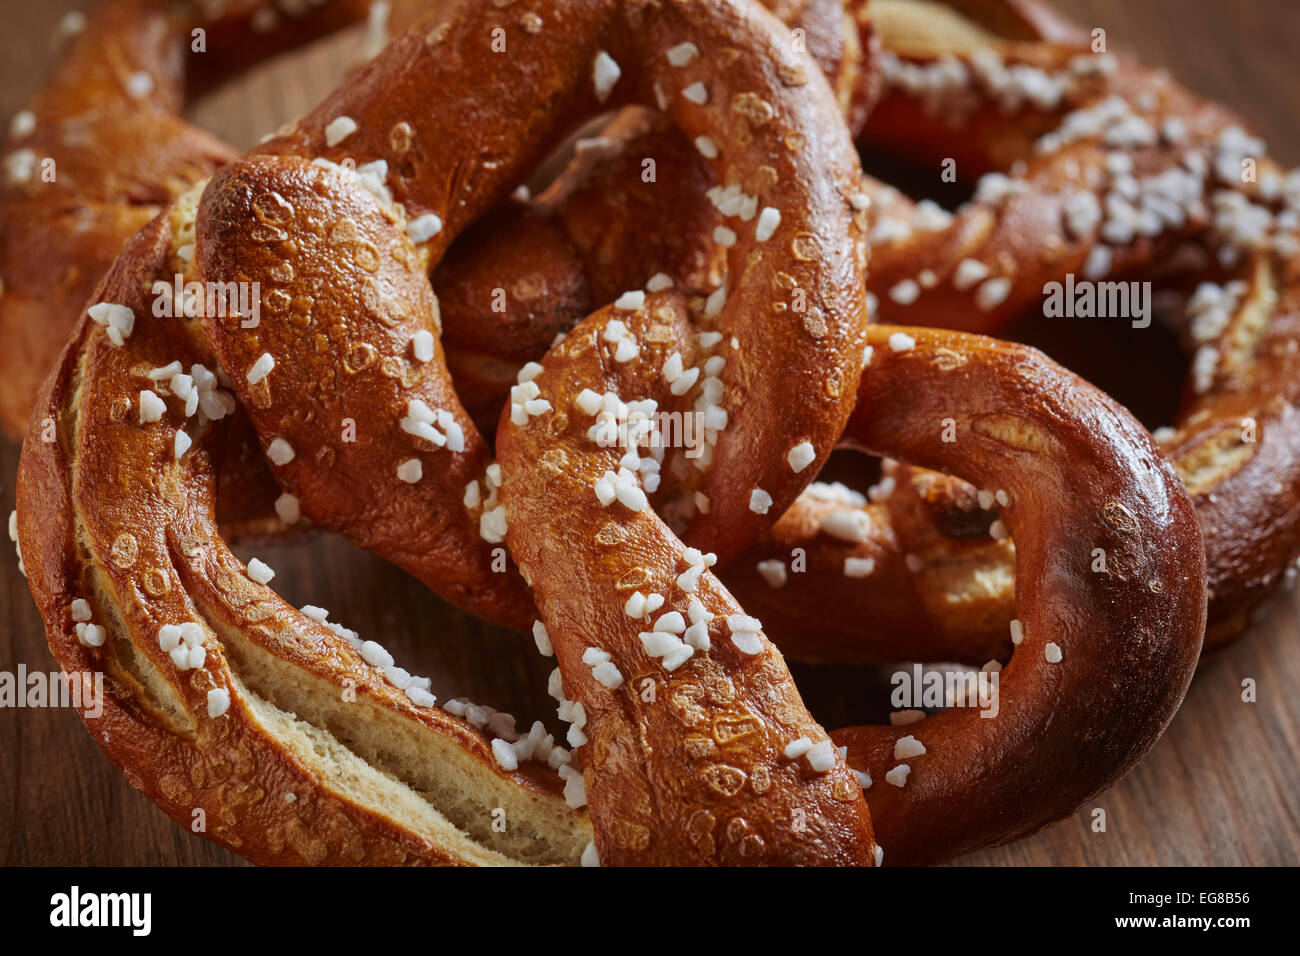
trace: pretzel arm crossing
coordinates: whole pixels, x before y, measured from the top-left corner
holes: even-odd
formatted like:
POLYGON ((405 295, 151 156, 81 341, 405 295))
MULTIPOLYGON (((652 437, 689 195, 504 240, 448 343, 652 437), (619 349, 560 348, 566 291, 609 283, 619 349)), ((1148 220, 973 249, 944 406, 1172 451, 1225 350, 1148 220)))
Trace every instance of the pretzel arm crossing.
MULTIPOLYGON (((712 151, 724 140, 711 118, 713 107, 697 104, 682 91, 704 85, 694 78, 704 60, 676 68, 663 53, 704 29, 692 17, 727 19, 707 3, 698 10, 669 8, 656 15, 634 3, 629 8, 580 5, 566 12, 565 30, 521 34, 539 45, 539 64, 525 83, 517 75, 521 64, 507 57, 490 57, 471 96, 455 108, 487 117, 505 109, 500 129, 521 131, 518 141, 497 143, 442 129, 437 115, 407 115, 394 92, 433 84, 453 63, 481 57, 481 38, 451 22, 438 27, 435 38, 413 30, 346 90, 304 119, 294 133, 261 146, 257 154, 309 154, 328 164, 352 158, 363 171, 382 156, 394 156, 389 170, 394 199, 404 207, 408 227, 434 216, 442 227, 419 252, 435 263, 454 234, 488 208, 566 126, 597 105, 589 69, 599 51, 571 41, 582 29, 609 30, 610 9, 641 27, 662 31, 654 56, 634 51, 623 56, 625 77, 610 93, 617 96, 622 85, 655 103, 654 83, 670 101, 670 111, 693 140, 707 140, 712 151), (326 126, 363 108, 374 117, 335 147, 326 146, 326 126), (498 158, 472 165, 486 170, 470 185, 458 181, 468 156, 488 153, 498 158), (632 66, 647 59, 643 77, 632 66), (530 93, 504 96, 517 86, 530 93), (678 93, 668 93, 670 79, 678 93)), ((828 453, 849 410, 860 362, 861 287, 851 280, 862 264, 860 248, 846 238, 855 161, 849 148, 835 153, 819 145, 825 137, 811 117, 790 128, 789 142, 766 162, 723 166, 719 179, 734 177, 758 192, 787 189, 796 150, 825 164, 832 175, 820 177, 800 197, 801 212, 781 212, 773 205, 762 228, 775 233, 744 265, 770 274, 785 307, 814 295, 797 333, 782 320, 779 339, 790 351, 779 358, 800 398, 792 403, 725 368, 719 382, 757 409, 725 429, 709 452, 712 463, 694 489, 719 504, 696 516, 688 539, 723 554, 768 524, 797 493, 802 482, 788 464, 748 453, 760 436, 762 411, 780 412, 822 460, 828 453), (775 501, 769 517, 714 489, 732 481, 767 490, 775 501), (797 229, 798 222, 827 218, 828 229, 797 229), (777 271, 777 250, 795 264, 777 271), (784 217, 785 226, 769 225, 784 217)), ((820 78, 800 62, 784 65, 789 55, 772 39, 764 74, 752 79, 758 89, 790 90, 787 96, 802 96, 806 86, 821 86, 820 78)), ((747 309, 754 285, 737 282, 733 310, 740 318, 734 332, 745 337, 780 321, 768 300, 747 309)), ((393 363, 409 366, 411 330, 381 342, 348 342, 351 349, 374 349, 376 372, 393 363)), ((233 279, 233 261, 258 262, 255 237, 229 262, 219 262, 200 247, 201 263, 211 262, 213 280, 233 279)), ((258 353, 250 337, 213 329, 219 352, 235 343, 247 350, 232 366, 248 366, 258 353)), ((429 477, 445 500, 461 501, 466 484, 459 471, 445 480, 442 470, 429 477)), ((715 42, 737 51, 751 20, 737 17, 715 42)), ((385 299, 386 284, 370 278, 362 289, 392 314, 403 309, 385 299)), ((209 209, 241 167, 224 170, 209 193, 209 209)), ((466 436, 474 431, 450 397, 430 396, 449 408, 466 436)), ((394 266, 381 256, 391 234, 379 243, 382 269, 415 270, 417 260, 394 266)), ((276 283, 268 265, 254 273, 242 266, 249 277, 276 283)), ((406 409, 391 399, 387 417, 400 421, 406 409)), ((323 177, 303 164, 300 177, 323 177)), ((268 204, 275 205, 274 188, 264 189, 268 204)), ((743 267, 733 255, 733 275, 743 267)), ((289 173, 280 184, 290 190, 289 173)))

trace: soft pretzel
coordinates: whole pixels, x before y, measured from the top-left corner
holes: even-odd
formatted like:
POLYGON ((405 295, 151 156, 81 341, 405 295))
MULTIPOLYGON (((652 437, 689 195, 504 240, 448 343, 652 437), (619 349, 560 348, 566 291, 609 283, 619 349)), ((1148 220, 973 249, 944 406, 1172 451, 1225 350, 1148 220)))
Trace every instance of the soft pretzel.
MULTIPOLYGON (((996 720, 971 707, 957 707, 906 726, 848 728, 832 733, 865 787, 878 839, 893 862, 918 865, 1021 836, 1067 814, 1122 774, 1154 741, 1178 706, 1197 661, 1204 624, 1204 572, 1195 513, 1178 479, 1143 430, 1114 402, 1030 349, 957 333, 874 326, 868 340, 879 355, 865 370, 846 441, 1007 490, 1003 519, 1017 538, 1016 651, 1002 671, 996 720), (958 440, 945 443, 930 426, 940 415, 955 417, 958 440), (1089 563, 1098 547, 1111 556, 1108 571, 1094 574, 1089 563)), ((654 453, 651 432, 611 449, 592 439, 612 402, 655 414, 678 403, 660 369, 675 355, 686 355, 698 326, 680 296, 659 292, 632 313, 608 307, 584 322, 550 353, 532 384, 553 409, 522 426, 503 417, 499 441, 513 552, 536 595, 570 695, 576 695, 586 710, 584 770, 598 850, 634 862, 662 861, 676 843, 712 848, 721 840, 778 853, 775 815, 753 809, 742 826, 724 823, 741 796, 762 795, 777 773, 807 775, 798 758, 819 736, 794 708, 763 709, 759 702, 791 696, 780 653, 706 565, 639 498, 601 487, 639 456, 654 453), (632 363, 611 363, 604 329, 617 321, 649 346, 632 363), (726 706, 723 732, 709 705, 726 706)), ((770 357, 760 343, 742 342, 727 364, 761 368, 770 357)), ((831 777, 824 792, 833 801, 844 778, 831 777)), ((808 812, 829 829, 828 813, 808 812)))
MULTIPOLYGON (((1300 552, 1300 437, 1292 408, 1297 399, 1294 280, 1300 193, 1233 114, 1128 58, 1091 52, 1082 34, 1035 3, 1003 0, 945 4, 918 0, 875 0, 850 4, 870 44, 883 45, 885 90, 861 140, 864 150, 891 149, 936 172, 949 157, 961 179, 979 182, 974 199, 952 215, 932 203, 914 203, 886 184, 868 181, 873 259, 867 283, 877 320, 995 330, 1042 301, 1050 284, 1077 273, 1082 280, 1151 278, 1169 291, 1188 290, 1182 319, 1193 360, 1183 410, 1158 437, 1195 498, 1205 531, 1211 596, 1208 647, 1219 648, 1245 630, 1256 607, 1275 592, 1300 552), (1242 159, 1257 160, 1258 182, 1241 182, 1242 159)), ((904 470, 881 485, 874 506, 837 490, 813 489, 778 524, 765 542, 725 572, 744 600, 763 607, 781 645, 797 656, 828 660, 888 660, 925 652, 977 663, 1006 648, 1013 581, 1011 544, 986 537, 999 507, 994 493, 904 470), (925 485, 926 504, 906 490, 915 479, 925 485), (793 554, 813 573, 788 573, 793 554), (890 502, 889 488, 903 488, 903 499, 890 502), (809 613, 826 626, 804 627, 809 613)), ((589 295, 602 236, 567 225, 593 206, 617 221, 646 200, 635 166, 646 155, 669 159, 668 198, 698 189, 697 157, 669 131, 622 117, 532 206, 484 229, 443 265, 439 287, 454 290, 444 314, 453 368, 486 408, 497 402, 518 362, 541 354, 568 320, 600 300, 589 295), (491 293, 488 284, 507 259, 528 262, 542 229, 564 232, 581 252, 567 261, 537 260, 526 298, 509 294, 507 313, 515 317, 509 352, 490 357, 484 342, 467 370, 457 351, 491 293)), ((635 269, 636 258, 600 261, 617 277, 635 269)), ((685 221, 673 237, 679 247, 695 226, 685 221)), ((697 281, 699 272, 679 265, 685 282, 697 281)), ((672 269, 671 256, 644 257, 672 269)))
POLYGON ((105 669, 116 687, 95 736, 166 811, 188 823, 196 806, 217 817, 209 835, 262 862, 880 863, 867 802, 880 803, 896 863, 930 862, 1031 831, 1067 813, 1126 770, 1150 746, 1181 700, 1199 651, 1206 604, 1199 532, 1187 494, 1127 412, 1031 350, 954 333, 865 326, 861 178, 831 92, 775 22, 740 2, 657 4, 595 0, 561 4, 536 0, 510 10, 527 58, 486 56, 484 12, 468 5, 449 20, 427 19, 302 122, 183 196, 135 237, 104 280, 39 403, 20 475, 19 536, 55 654, 68 670, 105 669), (792 502, 843 432, 851 443, 1007 489, 1006 525, 1020 534, 1021 651, 1010 663, 1002 724, 954 711, 904 729, 845 729, 832 742, 805 709, 779 653, 707 568, 741 551, 792 502), (659 103, 754 214, 714 237, 727 251, 726 280, 706 297, 657 275, 579 325, 540 365, 523 370, 502 414, 498 466, 455 396, 437 343, 437 303, 424 277, 454 237, 507 192, 569 122, 625 98, 659 103), (490 571, 486 538, 507 538, 543 609, 535 640, 560 661, 553 685, 582 763, 581 775, 539 725, 519 736, 507 716, 469 705, 437 710, 423 683, 317 609, 297 613, 266 587, 269 569, 233 558, 216 528, 215 487, 233 401, 237 393, 278 478, 305 513, 407 568, 456 603, 508 622, 532 609, 518 578, 490 571), (264 325, 236 316, 164 320, 152 314, 157 280, 176 273, 213 283, 258 281, 267 292, 264 325), (704 417, 702 458, 606 447, 599 439, 627 405, 648 405, 704 417), (478 79, 460 102, 500 135, 491 144, 452 121, 450 99, 413 114, 402 107, 469 71, 478 79), (940 406, 954 416, 957 442, 942 442, 930 427, 940 406), (1105 574, 1084 570, 1096 547, 1113 558, 1105 574), (647 507, 652 497, 693 549, 647 507), (729 119, 752 96, 768 109, 729 119), (1100 705, 1085 696, 1098 685, 1113 690, 1100 705))
POLYGON ((369 0, 323 0, 286 19, 265 1, 237 0, 219 5, 168 0, 104 0, 86 18, 79 13, 64 20, 72 39, 47 84, 11 122, 0 180, 0 332, 7 346, 0 356, 0 428, 13 437, 22 436, 39 386, 65 345, 75 316, 126 241, 170 202, 237 153, 180 116, 188 98, 222 81, 236 70, 363 17, 369 0), (191 52, 192 30, 203 28, 203 52, 191 52))
MULTIPOLYGON (((943 763, 918 777, 922 796, 891 799, 892 783, 879 794, 897 828, 900 863, 945 860, 952 844, 968 849, 1013 838, 1060 817, 1115 778, 1154 740, 1177 706, 1196 660, 1203 623, 1203 569, 1180 556, 1197 553, 1196 521, 1177 480, 1127 414, 1028 350, 958 336, 876 329, 867 353, 882 356, 866 370, 856 415, 846 437, 875 451, 893 452, 1009 489, 1025 510, 1013 525, 1034 534, 1021 566, 1051 585, 1020 595, 1036 609, 1016 629, 1039 656, 1007 674, 1019 691, 1010 726, 955 713, 907 731, 862 727, 838 733, 860 750, 856 767, 887 781, 895 771, 894 749, 904 737, 928 739, 943 763), (1057 695, 1177 673, 1181 677, 1152 696, 1121 693, 1102 722, 1126 730, 1108 741, 1097 738, 1088 703, 1059 709, 1057 695), (1054 685, 1049 668, 1060 663, 1063 645, 1044 637, 1070 634, 1096 672, 1054 685), (961 437, 973 437, 978 465, 963 460, 971 445, 961 439, 949 450, 929 430, 939 406, 958 416, 961 437), (1111 556, 1110 570, 1072 589, 1099 546, 1111 556), (1067 449, 1086 461, 1053 474, 1041 458, 1067 449), (1092 634, 1143 633, 1140 643, 1087 646, 1092 634), (979 795, 968 770, 980 761, 1000 784, 979 795), (1034 794, 1029 807, 1008 817, 1005 804, 1022 790, 1034 794), (1099 434, 1115 441, 1115 448, 1086 448, 1099 434), (1033 742, 1019 727, 1053 728, 1033 742), (1080 500, 1080 512, 1058 510, 1060 500, 1080 500), (884 396, 888 400, 883 426, 873 421, 884 396), (1081 422, 1057 434, 1061 419, 1081 422), (1150 711, 1128 709, 1136 696, 1150 711)), ((747 787, 763 796, 777 742, 751 714, 760 687, 788 693, 779 654, 706 568, 707 556, 682 546, 636 492, 641 450, 601 448, 592 440, 603 416, 627 406, 644 414, 679 413, 684 402, 672 390, 676 374, 695 364, 698 319, 679 295, 657 293, 596 314, 569 334, 525 384, 547 407, 536 420, 504 412, 499 433, 512 549, 539 602, 568 692, 584 703, 590 747, 583 766, 601 859, 665 862, 679 846, 716 850, 719 840, 764 849, 783 813, 755 812, 742 827, 721 826, 728 803, 747 787), (618 363, 609 327, 637 338, 638 354, 618 363), (722 740, 705 707, 722 702, 734 711, 722 740), (654 764, 665 745, 673 748, 671 776, 654 764), (727 685, 719 689, 715 657, 729 664, 727 685), (640 754, 627 741, 660 741, 640 754), (755 728, 735 741, 735 725, 755 728), (695 813, 672 814, 684 801, 695 813)), ((740 337, 726 363, 755 371, 771 359, 768 348, 740 337)), ((762 507, 762 490, 733 482, 732 495, 762 507)), ((780 728, 793 743, 803 733, 792 720, 780 728)), ((770 444, 795 449, 783 429, 770 444)), ((667 485, 662 504, 671 512, 674 489, 667 485)), ((843 778, 827 782, 832 800, 843 778)))
MULTIPOLYGON (((678 91, 668 113, 698 142, 709 136, 720 155, 742 156, 735 130, 719 122, 676 61, 685 51, 720 50, 733 62, 732 79, 779 109, 784 140, 735 164, 756 194, 782 198, 786 212, 761 216, 765 236, 745 237, 734 252, 735 288, 703 306, 729 315, 726 328, 750 340, 774 321, 753 305, 771 293, 756 277, 809 284, 809 314, 778 336, 771 367, 813 384, 796 403, 708 365, 698 401, 711 405, 712 467, 679 489, 719 500, 691 529, 697 541, 721 548, 769 520, 723 494, 735 481, 767 487, 778 510, 795 497, 802 482, 785 462, 748 457, 745 449, 781 405, 792 429, 827 453, 851 410, 863 343, 862 244, 848 197, 860 173, 818 72, 784 50, 777 27, 742 3, 711 2, 663 6, 607 1, 536 3, 513 10, 512 38, 530 51, 525 59, 487 55, 484 12, 468 4, 449 20, 420 23, 312 114, 172 205, 135 238, 111 269, 41 400, 20 475, 19 532, 28 571, 56 653, 71 666, 95 662, 119 683, 105 747, 174 817, 214 798, 224 824, 213 836, 258 860, 572 861, 584 828, 519 761, 550 755, 559 766, 568 758, 536 729, 522 738, 494 719, 492 744, 471 724, 434 709, 426 691, 377 646, 286 606, 265 586, 265 569, 243 567, 222 544, 213 515, 214 470, 232 390, 240 396, 276 472, 306 514, 406 567, 451 599, 489 615, 508 618, 514 577, 489 572, 482 501, 466 513, 465 486, 491 474, 485 445, 452 393, 435 337, 437 304, 423 275, 455 235, 506 191, 569 122, 613 95, 654 100, 654 87, 678 91), (165 320, 151 314, 156 282, 177 272, 209 282, 260 281, 268 315, 252 329, 244 315, 165 320), (462 101, 447 99, 424 111, 405 108, 471 64, 477 81, 462 101), (747 393, 747 413, 728 423, 710 381, 747 393), (452 118, 462 108, 474 109, 502 139, 488 146, 452 118), (493 807, 524 823, 499 839, 491 825, 493 807), (173 782, 176 765, 192 767, 187 780, 217 780, 217 792, 173 782), (331 688, 350 680, 363 707, 349 709, 331 688), (320 812, 306 851, 289 837, 320 812), (344 412, 355 414, 356 448, 337 430, 344 412), (42 440, 46 415, 58 423, 57 441, 42 440), (389 734, 404 742, 397 753, 378 742, 389 734), (287 797, 311 789, 307 807, 287 797), (254 847, 253 827, 271 836, 254 847)), ((779 860, 872 862, 874 851, 865 804, 856 789, 827 809, 830 837, 783 850, 779 860)), ((823 781, 782 777, 771 798, 797 805, 823 781)), ((838 781, 853 783, 838 753, 831 752, 838 781)), ((713 353, 729 347, 719 337, 696 345, 713 353)), ((536 414, 527 398, 509 414, 536 414)))

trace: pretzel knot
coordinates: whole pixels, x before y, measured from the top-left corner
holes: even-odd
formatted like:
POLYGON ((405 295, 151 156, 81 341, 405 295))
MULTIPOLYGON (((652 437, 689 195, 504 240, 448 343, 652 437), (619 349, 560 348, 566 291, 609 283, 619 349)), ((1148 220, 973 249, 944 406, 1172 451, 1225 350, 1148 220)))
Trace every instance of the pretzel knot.
MULTIPOLYGON (((859 100, 876 103, 867 123, 850 107, 845 116, 868 160, 888 153, 909 172, 936 170, 970 189, 970 199, 952 212, 869 178, 859 199, 870 216, 868 302, 876 321, 1001 333, 1015 317, 1038 315, 1035 331, 1069 359, 1086 360, 1092 332, 1069 333, 1078 322, 1167 321, 1191 357, 1180 406, 1170 425, 1154 432, 1196 503, 1205 539, 1210 598, 1206 649, 1217 650, 1242 634, 1270 597, 1295 576, 1300 526, 1294 519, 1300 476, 1296 318, 1300 174, 1283 170, 1241 118, 1125 54, 1093 49, 1092 37, 1028 0, 933 4, 899 0, 845 3, 878 70, 862 69, 825 20, 807 30, 824 44, 818 59, 838 86, 855 73, 859 100)), ((956 661, 976 665, 1009 654, 1015 555, 1000 518, 997 492, 890 462, 869 498, 825 482, 810 487, 764 539, 724 570, 728 585, 766 621, 787 654, 821 662, 956 661), (790 571, 794 554, 809 573, 790 571)), ((744 209, 735 194, 717 186, 699 203, 701 158, 669 125, 626 112, 586 144, 564 175, 535 201, 513 204, 466 238, 434 276, 443 299, 449 363, 476 411, 497 408, 521 363, 542 356, 557 332, 601 302, 610 283, 631 278, 648 261, 688 280, 709 277, 708 236, 744 209), (667 206, 703 210, 703 224, 682 218, 680 231, 641 230, 627 242, 608 223, 636 221, 646 193, 632 166, 647 154, 672 168, 667 206), (511 297, 508 346, 488 342, 474 307, 490 298, 489 279, 513 262, 528 263, 535 295, 511 297)), ((772 4, 799 25, 813 13, 772 4)))
POLYGON ((866 324, 864 183, 832 89, 774 19, 741 1, 530 0, 507 9, 509 57, 488 52, 498 13, 475 3, 418 24, 310 115, 174 202, 135 237, 109 271, 36 406, 57 423, 56 441, 29 434, 19 482, 19 539, 54 652, 66 670, 105 670, 113 690, 91 732, 151 797, 178 821, 205 807, 211 836, 259 862, 877 864, 930 862, 1027 833, 1069 812, 1131 767, 1173 715, 1195 667, 1206 617, 1204 552, 1193 504, 1145 431, 1115 402, 1031 349, 959 333, 866 324), (846 728, 829 736, 806 710, 780 653, 711 570, 745 551, 795 499, 840 440, 1004 490, 1003 521, 1016 537, 1018 648, 1004 672, 997 720, 958 707, 908 727, 846 728), (427 278, 454 237, 487 212, 576 121, 629 101, 660 109, 701 155, 738 214, 713 237, 726 252, 723 282, 703 291, 655 274, 582 321, 537 364, 523 367, 500 415, 496 460, 456 395, 439 340, 438 304, 427 278), (572 751, 488 708, 438 702, 378 644, 276 596, 265 566, 241 564, 221 538, 215 517, 217 474, 229 439, 238 439, 237 398, 288 500, 305 515, 399 565, 464 609, 516 626, 532 620, 538 648, 559 661, 551 682, 572 751), (154 305, 174 274, 208 285, 258 284, 260 314, 158 316, 154 305), (521 573, 494 571, 493 549, 507 543, 521 573), (1109 574, 1087 570, 1094 548, 1113 556, 1109 574), (934 422, 951 417, 959 441, 940 442, 934 422))

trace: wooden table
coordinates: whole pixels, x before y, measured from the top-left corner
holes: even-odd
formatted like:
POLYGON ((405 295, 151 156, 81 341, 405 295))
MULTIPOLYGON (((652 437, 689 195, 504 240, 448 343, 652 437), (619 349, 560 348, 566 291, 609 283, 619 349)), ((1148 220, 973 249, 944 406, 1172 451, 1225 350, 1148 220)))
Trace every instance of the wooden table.
MULTIPOLYGON (((1300 600, 1289 594, 1247 637, 1201 670, 1169 731, 1136 770, 1078 814, 1027 840, 967 857, 961 864, 1151 865, 1156 864, 1290 864, 1300 855, 1300 694, 1300 600), (1090 828, 1093 807, 1105 809, 1109 825, 1102 834, 1090 828), (1248 677, 1257 683, 1257 702, 1242 702, 1241 684, 1248 677)), ((136 792, 91 741, 72 711, 0 709, 0 864, 241 864, 240 858, 179 828, 136 792)), ((394 648, 413 671, 438 675, 433 690, 444 698, 461 694, 505 705, 526 721, 554 718, 544 688, 547 666, 535 653, 517 653, 518 637, 483 626, 450 609, 403 575, 336 538, 320 538, 304 548, 261 548, 257 553, 279 571, 275 585, 290 602, 322 604, 338 619, 394 648)), ((1111 44, 1136 48, 1199 90, 1234 106, 1253 121, 1282 160, 1300 161, 1300 67, 1300 21, 1290 0, 1059 0, 1059 5, 1086 25, 1105 27, 1111 44)), ((244 146, 310 106, 347 63, 358 38, 337 39, 291 64, 272 65, 199 104, 193 115, 217 134, 244 146)), ((48 55, 45 41, 62 12, 85 2, 2 0, 0 117, 6 121, 36 87, 48 55)), ((8 548, 0 558, 0 670, 52 668, 41 624, 8 548)), ((796 676, 815 710, 831 725, 858 709, 865 675, 825 675, 801 668, 796 676)), ((0 440, 0 499, 5 517, 11 509, 18 448, 0 440)))

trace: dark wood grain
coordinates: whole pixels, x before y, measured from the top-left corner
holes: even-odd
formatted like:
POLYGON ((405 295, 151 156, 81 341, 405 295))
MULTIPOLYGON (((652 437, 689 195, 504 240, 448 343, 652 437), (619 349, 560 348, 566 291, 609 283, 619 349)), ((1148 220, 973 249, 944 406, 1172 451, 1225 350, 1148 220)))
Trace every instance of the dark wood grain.
MULTIPOLYGON (((1079 814, 1032 838, 964 858, 962 864, 1158 865, 1163 864, 1292 864, 1300 853, 1300 695, 1300 601, 1290 594, 1245 638, 1202 670, 1168 732, 1139 768, 1079 814), (1247 677, 1257 682, 1257 703, 1243 703, 1240 686, 1247 677), (1106 810, 1106 832, 1091 830, 1092 808, 1106 810)), ((177 827, 134 790, 94 745, 71 710, 0 710, 0 864, 240 864, 240 858, 177 827)), ((322 537, 303 547, 260 548, 257 554, 278 570, 276 586, 290 602, 323 604, 339 619, 386 643, 415 671, 435 675, 435 692, 444 697, 462 694, 506 706, 525 720, 554 716, 544 691, 546 665, 534 654, 517 652, 519 640, 452 611, 405 576, 335 538, 322 537)), ((1282 161, 1300 162, 1300 64, 1300 22, 1292 0, 1060 0, 1059 6, 1083 23, 1106 28, 1110 43, 1138 49, 1149 62, 1165 65, 1194 88, 1234 106, 1253 121, 1282 161)), ((349 63, 357 41, 353 35, 261 69, 198 105, 192 115, 220 136, 243 146, 308 108, 349 63)), ((70 3, 1 2, 3 82, 0 86, 0 118, 7 119, 35 89, 48 54, 47 36, 70 3)), ((0 560, 0 671, 52 667, 38 618, 10 550, 0 560)), ((871 674, 827 674, 800 668, 799 684, 825 721, 861 713, 871 674)), ((0 441, 0 499, 5 517, 11 509, 18 448, 0 441)))

